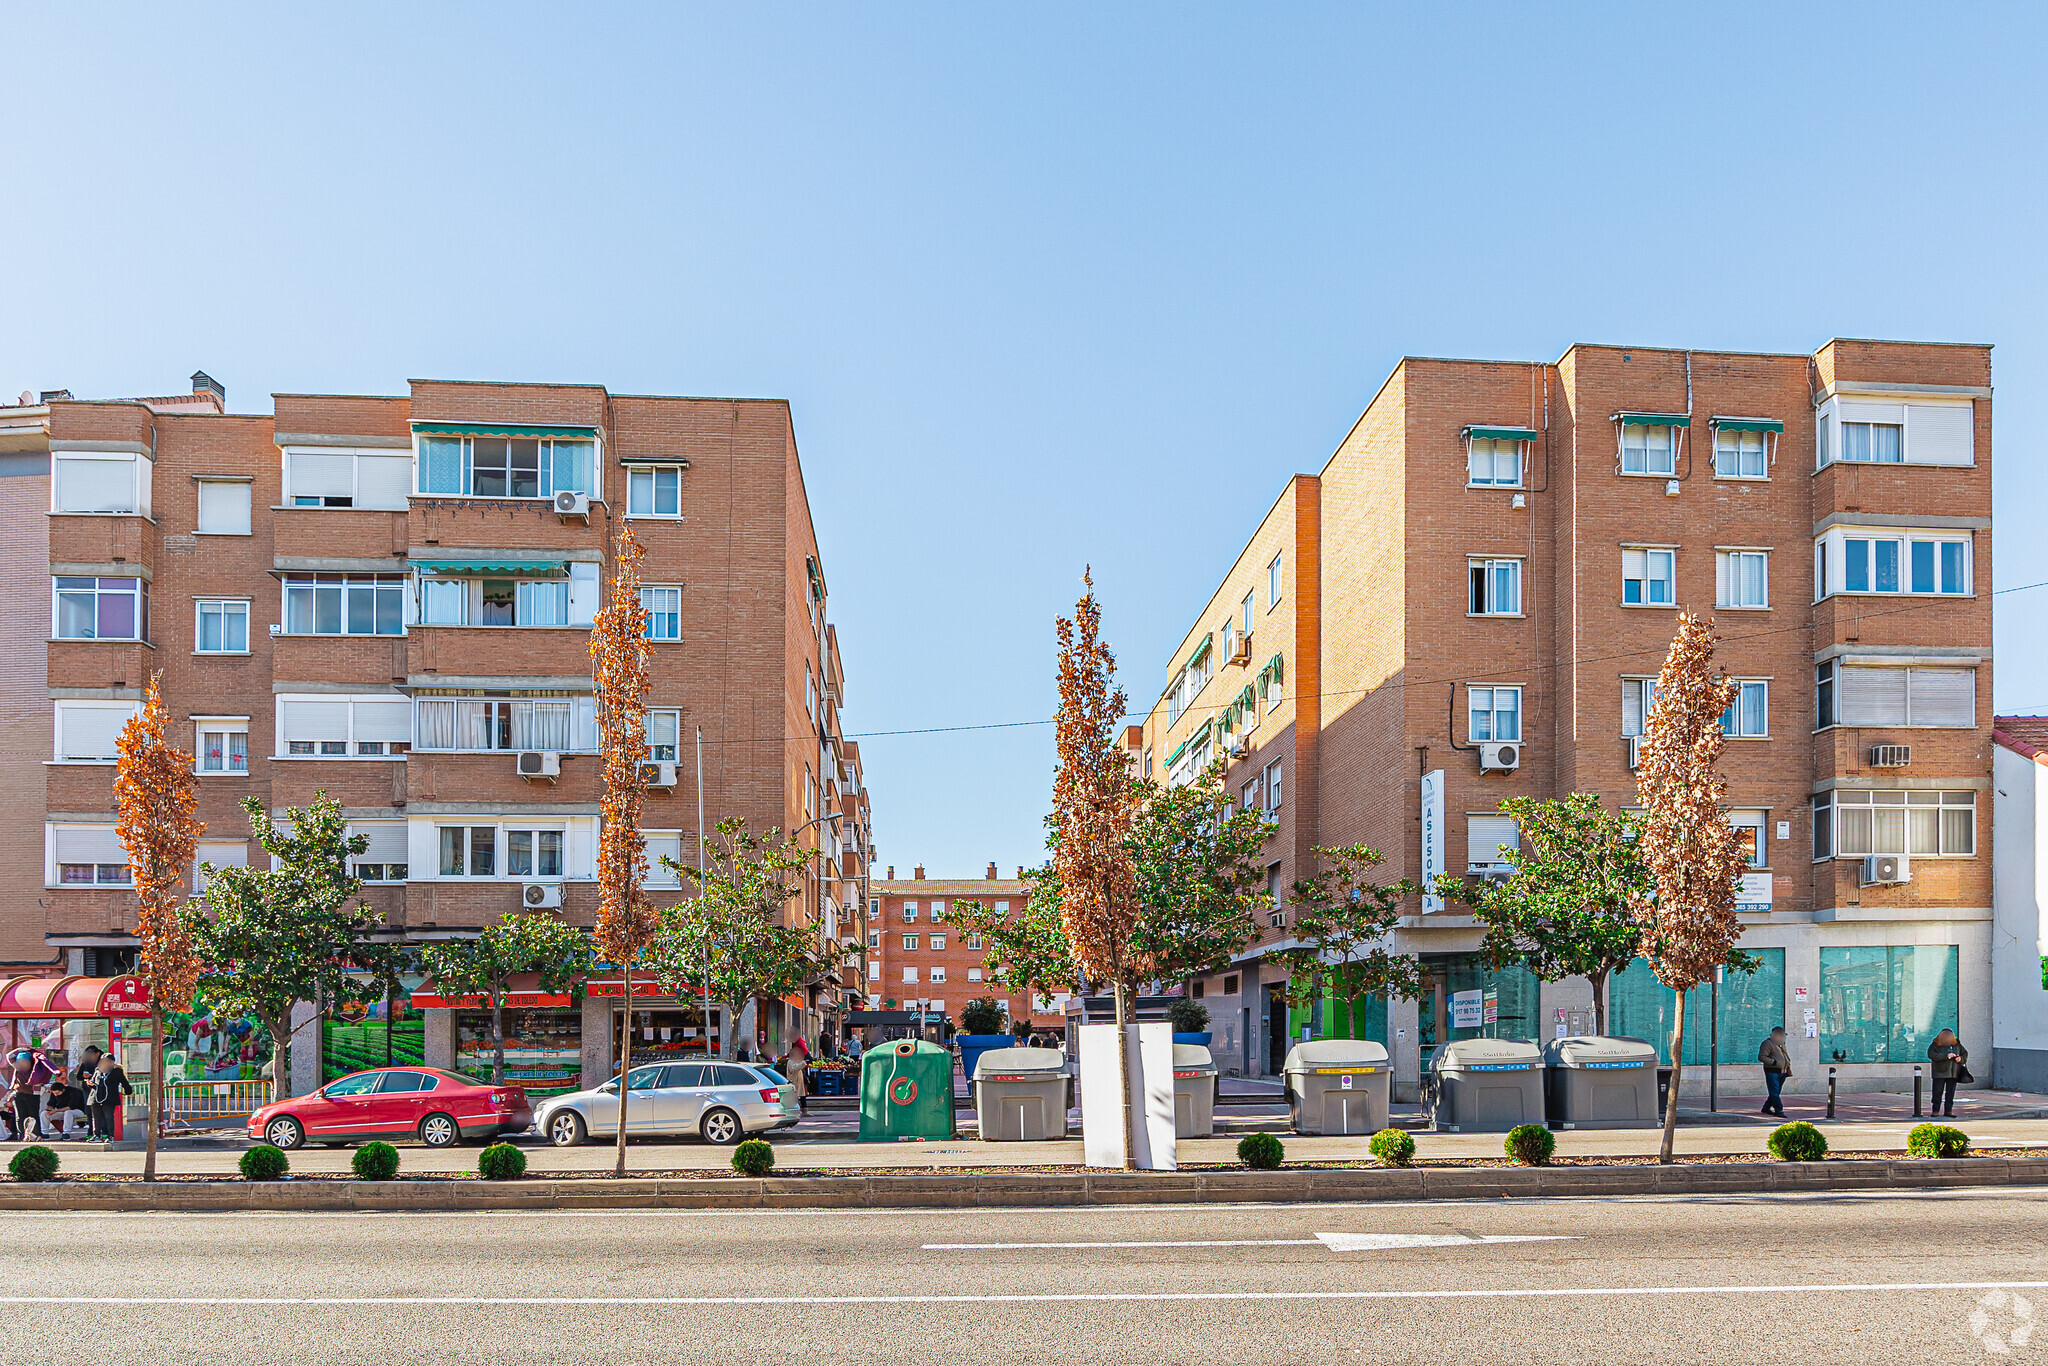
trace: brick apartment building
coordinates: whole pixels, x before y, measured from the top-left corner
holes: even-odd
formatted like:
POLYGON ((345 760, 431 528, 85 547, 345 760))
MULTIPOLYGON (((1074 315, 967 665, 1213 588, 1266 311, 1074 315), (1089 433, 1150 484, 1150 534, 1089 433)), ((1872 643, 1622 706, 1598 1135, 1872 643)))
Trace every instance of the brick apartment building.
MULTIPOLYGON (((359 865, 372 902, 411 940, 461 935, 527 905, 587 926, 598 904, 594 875, 601 787, 588 637, 616 527, 629 517, 641 542, 652 657, 645 823, 651 856, 693 851, 697 823, 696 734, 702 728, 704 816, 793 831, 818 851, 795 915, 834 942, 834 969, 802 997, 766 1003, 751 1027, 772 1046, 832 1024, 861 991, 837 961, 857 948, 870 824, 857 747, 842 740, 843 673, 787 403, 613 394, 600 386, 414 381, 404 396, 274 395, 274 417, 229 413, 222 387, 200 374, 190 396, 91 401, 54 391, 0 410, 0 533, 14 590, 0 606, 6 782, 20 816, 1 835, 0 957, 22 971, 109 973, 132 963, 136 906, 113 824, 113 744, 151 671, 160 671, 178 742, 198 755, 203 861, 243 864, 254 852, 238 802, 252 795, 275 813, 329 791, 370 846, 359 865)), ((591 1080, 608 1073, 621 1024, 599 981, 585 1009, 523 1019, 520 1028, 591 1080)), ((651 1003, 638 1022, 648 1040, 680 1046, 704 1024, 689 1003, 651 1003)), ((446 1009, 427 1013, 427 1061, 452 1064, 457 1021, 446 1009)), ((656 867, 654 894, 680 889, 656 867)))
MULTIPOLYGON (((1273 815, 1269 881, 1277 892, 1310 869, 1313 847, 1368 843, 1385 854, 1385 878, 1497 873, 1517 834, 1497 808, 1502 797, 1593 791, 1615 806, 1634 806, 1634 740, 1681 607, 1712 616, 1722 637, 1718 661, 1742 683, 1723 763, 1730 813, 1756 852, 1740 898, 1746 948, 1764 965, 1720 988, 1720 1061, 1753 1067, 1761 1032, 1782 1022, 1792 1036, 1797 1086, 1814 1086, 1837 1061, 1848 1087, 1899 1086, 1941 1023, 1979 1039, 1990 1031, 1991 427, 1988 347, 1834 340, 1810 356, 1574 346, 1554 363, 1405 359, 1318 474, 1291 478, 1168 662, 1166 691, 1128 743, 1147 772, 1179 783, 1220 757, 1232 795, 1273 815)), ((1244 960, 1189 985, 1210 1005, 1223 1064, 1271 1073, 1302 1028, 1385 1040, 1401 1090, 1412 1095, 1428 1048, 1479 1032, 1541 1036, 1589 1024, 1590 986, 1489 969, 1474 953, 1481 930, 1456 906, 1414 903, 1396 946, 1422 954, 1434 982, 1423 1000, 1287 1011, 1264 955, 1290 942, 1283 911, 1244 960)), ((1610 983, 1611 1031, 1669 1037, 1669 997, 1639 963, 1610 983)), ((1688 1063, 1707 1060, 1706 992, 1688 1010, 1688 1063)))
POLYGON ((1063 1031, 1065 995, 1028 1003, 1022 994, 1004 991, 988 983, 985 952, 979 936, 965 934, 949 921, 949 909, 961 901, 975 901, 1000 913, 1023 905, 1030 892, 1020 867, 1015 878, 1001 879, 993 862, 982 879, 927 879, 922 865, 906 880, 896 880, 893 866, 871 884, 866 939, 867 992, 873 1006, 883 1010, 924 1010, 959 1024, 961 1010, 973 999, 988 997, 1004 1001, 1013 1022, 1023 1019, 1028 1005, 1033 1029, 1063 1031))

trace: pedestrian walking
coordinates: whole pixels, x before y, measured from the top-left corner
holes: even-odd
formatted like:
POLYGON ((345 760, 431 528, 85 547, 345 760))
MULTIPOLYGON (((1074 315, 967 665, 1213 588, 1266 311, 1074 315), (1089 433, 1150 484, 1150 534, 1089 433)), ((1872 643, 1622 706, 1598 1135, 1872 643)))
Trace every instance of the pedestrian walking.
POLYGON ((14 1128, 17 1139, 25 1141, 38 1130, 41 1107, 41 1093, 55 1074, 55 1069, 37 1052, 22 1047, 10 1055, 11 1069, 6 1079, 11 1088, 9 1107, 14 1117, 14 1128))
POLYGON ((1784 1118, 1785 1114, 1782 1099, 1782 1086, 1791 1074, 1791 1064, 1784 1026, 1780 1026, 1773 1029, 1760 1046, 1758 1057, 1763 1066, 1768 1093, 1760 1113, 1784 1118))
POLYGON ((1967 1068, 1968 1053, 1952 1029, 1943 1028, 1928 1048, 1928 1057, 1932 1065, 1933 1087, 1932 1113, 1945 1117, 1954 1117, 1954 1100, 1957 1082, 1975 1080, 1967 1068))
POLYGON ((101 1058, 91 1080, 88 1097, 92 1136, 104 1141, 115 1138, 116 1115, 123 1098, 133 1095, 133 1088, 124 1070, 111 1053, 101 1058))

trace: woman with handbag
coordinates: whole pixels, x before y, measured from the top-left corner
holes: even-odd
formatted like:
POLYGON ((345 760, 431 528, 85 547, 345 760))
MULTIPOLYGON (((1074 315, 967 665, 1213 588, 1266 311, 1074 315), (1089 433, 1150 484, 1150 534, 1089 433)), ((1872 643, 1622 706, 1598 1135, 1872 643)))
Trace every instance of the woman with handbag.
POLYGON ((1958 1081, 1975 1081, 1967 1068, 1968 1053, 1952 1029, 1943 1028, 1929 1046, 1928 1055, 1932 1067, 1933 1093, 1931 1113, 1945 1117, 1954 1117, 1954 1098, 1958 1081))

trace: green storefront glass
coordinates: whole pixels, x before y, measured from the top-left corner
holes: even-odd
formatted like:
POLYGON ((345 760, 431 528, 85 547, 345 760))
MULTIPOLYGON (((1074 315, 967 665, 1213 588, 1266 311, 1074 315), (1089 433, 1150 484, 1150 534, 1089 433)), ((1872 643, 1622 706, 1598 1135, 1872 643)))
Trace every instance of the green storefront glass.
POLYGON ((1538 1018, 1540 982, 1527 968, 1517 965, 1494 969, 1477 953, 1422 955, 1429 982, 1418 1004, 1418 1042, 1425 1051, 1445 1042, 1474 1038, 1540 1038, 1540 1022, 1538 1018), (1493 1018, 1487 1021, 1483 1012, 1479 1026, 1450 1027, 1451 999, 1457 992, 1480 991, 1483 1002, 1491 1005, 1493 1018), (1437 1020, 1437 1001, 1441 997, 1445 1019, 1437 1020))
POLYGON ((424 1018, 414 1013, 391 1024, 379 1018, 353 1023, 330 1020, 323 1023, 321 1032, 323 1081, 330 1081, 357 1071, 392 1065, 424 1065, 424 1018))
MULTIPOLYGON (((1755 974, 1727 971, 1716 993, 1710 985, 1701 985, 1686 994, 1685 1066, 1708 1064, 1715 1031, 1712 1010, 1718 994, 1718 1061, 1725 1064, 1756 1063, 1758 1048, 1771 1030, 1784 1024, 1785 956, 1783 949, 1746 950, 1760 962, 1755 974)), ((1640 1038, 1656 1045, 1660 1061, 1668 1065, 1675 999, 1673 991, 1657 979, 1646 960, 1639 958, 1609 978, 1609 1034, 1640 1038)))
POLYGON ((1365 1039, 1386 1045, 1388 1012, 1385 999, 1370 996, 1347 1002, 1331 995, 1305 1006, 1290 1006, 1288 1010, 1288 1037, 1290 1044, 1301 1040, 1304 1027, 1310 1028, 1315 1039, 1344 1038, 1365 1039))
POLYGON ((1958 1020, 1958 949, 1954 945, 1821 949, 1820 958, 1819 1046, 1823 1062, 1865 1063, 1926 1061, 1927 1048, 1941 1028, 1955 1028, 1958 1020))

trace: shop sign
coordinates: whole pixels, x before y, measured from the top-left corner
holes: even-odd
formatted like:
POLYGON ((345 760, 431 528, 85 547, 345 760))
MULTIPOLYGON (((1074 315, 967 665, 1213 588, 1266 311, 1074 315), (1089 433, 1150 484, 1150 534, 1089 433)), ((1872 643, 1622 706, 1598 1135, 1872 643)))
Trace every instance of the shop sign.
POLYGON ((1772 873, 1744 873, 1739 879, 1734 898, 1734 909, 1740 913, 1768 913, 1772 907, 1773 896, 1772 873))
POLYGON ((1441 912, 1444 908, 1444 900, 1433 892, 1437 877, 1444 872, 1444 770, 1438 768, 1423 775, 1421 781, 1420 822, 1420 866, 1424 891, 1421 900, 1421 909, 1425 914, 1441 912))
POLYGON ((1451 1024, 1452 1028, 1479 1028, 1482 1023, 1482 992, 1478 989, 1466 990, 1450 994, 1451 1024))

